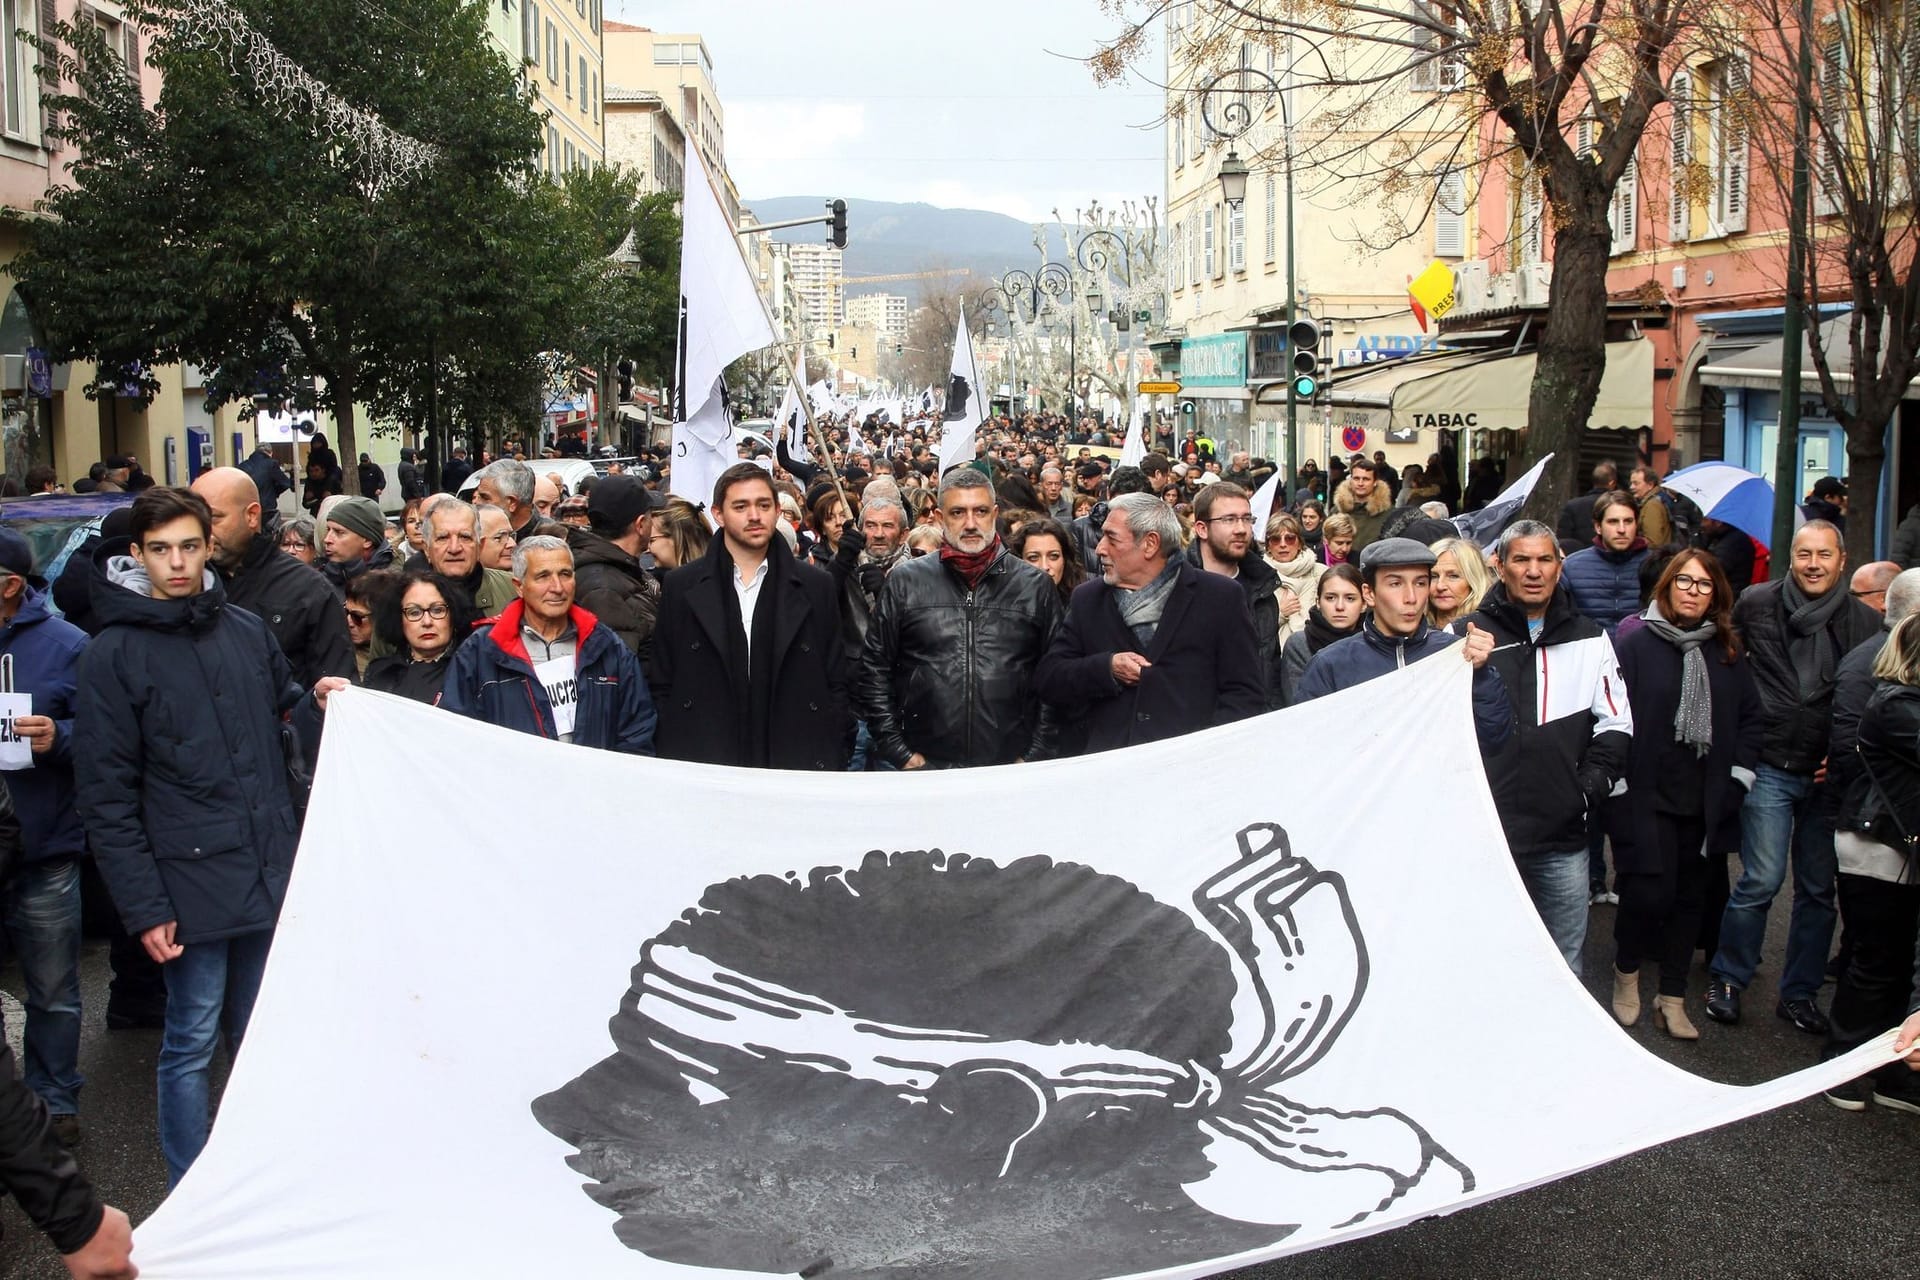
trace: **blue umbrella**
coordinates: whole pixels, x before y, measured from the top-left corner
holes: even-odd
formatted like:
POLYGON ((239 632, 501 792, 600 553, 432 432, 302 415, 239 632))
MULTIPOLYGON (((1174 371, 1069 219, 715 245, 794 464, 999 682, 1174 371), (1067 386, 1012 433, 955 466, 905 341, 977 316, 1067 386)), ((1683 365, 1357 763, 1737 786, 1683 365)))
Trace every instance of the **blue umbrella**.
MULTIPOLYGON (((1696 464, 1672 473, 1662 481, 1665 487, 1692 500, 1706 517, 1734 526, 1764 545, 1770 545, 1773 524, 1774 488, 1765 477, 1726 462, 1710 461, 1696 464)), ((1801 519, 1796 511, 1796 526, 1801 519)))

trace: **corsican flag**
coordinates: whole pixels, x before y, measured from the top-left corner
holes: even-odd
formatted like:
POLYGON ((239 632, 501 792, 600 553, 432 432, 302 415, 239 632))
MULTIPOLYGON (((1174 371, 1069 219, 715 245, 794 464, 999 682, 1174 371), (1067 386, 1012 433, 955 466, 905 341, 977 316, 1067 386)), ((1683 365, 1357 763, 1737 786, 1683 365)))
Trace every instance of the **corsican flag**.
POLYGON ((955 339, 939 455, 939 468, 942 473, 954 466, 974 460, 977 427, 985 421, 986 409, 985 389, 978 375, 963 305, 955 339))
POLYGON ((1454 516, 1452 522, 1463 537, 1484 548, 1491 546, 1505 528, 1519 513, 1554 455, 1549 453, 1482 509, 1454 516))
POLYGON ((1132 401, 1128 425, 1119 462, 1120 466, 1138 466, 1147 453, 1147 436, 1145 420, 1148 415, 1145 398, 1136 396, 1132 401))
POLYGON ((796 460, 811 461, 808 439, 806 412, 791 379, 784 393, 774 422, 776 431, 784 433, 788 451, 796 460))
POLYGON ((736 459, 732 443, 732 420, 724 392, 723 374, 727 365, 744 354, 773 345, 777 340, 724 208, 697 154, 688 155, 683 199, 683 238, 680 288, 679 379, 675 404, 670 493, 700 505, 710 502, 714 480, 736 459))

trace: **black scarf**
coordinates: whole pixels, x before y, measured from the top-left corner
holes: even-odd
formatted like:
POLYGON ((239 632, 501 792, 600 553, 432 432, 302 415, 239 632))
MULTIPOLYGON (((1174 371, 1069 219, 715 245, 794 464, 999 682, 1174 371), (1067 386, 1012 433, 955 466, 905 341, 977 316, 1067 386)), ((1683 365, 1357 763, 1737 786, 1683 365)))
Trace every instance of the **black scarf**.
POLYGON ((726 666, 733 683, 736 721, 736 764, 745 767, 769 767, 771 704, 773 680, 777 564, 770 552, 755 612, 750 652, 738 593, 732 584, 736 569, 719 538, 713 543, 718 552, 714 579, 720 594, 727 635, 726 666))
POLYGON ((1318 604, 1309 609, 1304 629, 1310 654, 1315 654, 1336 641, 1357 634, 1360 629, 1359 624, 1346 628, 1337 628, 1328 621, 1318 604))
POLYGON ((1831 695, 1836 680, 1838 656, 1836 643, 1830 625, 1851 596, 1838 582, 1822 596, 1810 599, 1792 577, 1783 579, 1780 599, 1784 620, 1787 650, 1795 670, 1802 702, 1814 702, 1831 695))

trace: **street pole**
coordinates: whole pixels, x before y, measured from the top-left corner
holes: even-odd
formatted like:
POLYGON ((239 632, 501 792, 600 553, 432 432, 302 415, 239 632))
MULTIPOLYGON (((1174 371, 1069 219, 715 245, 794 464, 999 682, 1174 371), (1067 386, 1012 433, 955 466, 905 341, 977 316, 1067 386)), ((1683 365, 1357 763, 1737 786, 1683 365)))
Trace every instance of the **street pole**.
MULTIPOLYGON (((1812 0, 1801 0, 1790 206, 1780 396, 1774 469, 1775 498, 1770 546, 1770 578, 1783 579, 1791 566, 1790 550, 1798 492, 1797 474, 1805 281, 1810 192, 1809 153, 1813 9, 1812 0)), ((1817 324, 1813 330, 1813 341, 1820 340, 1817 324)))
MULTIPOLYGON (((1295 248, 1294 181, 1290 113, 1287 107, 1283 91, 1279 98, 1282 108, 1284 135, 1284 174, 1287 222, 1285 252, 1286 261, 1287 317, 1289 348, 1295 315, 1297 295, 1295 248)), ((1295 486, 1298 474, 1297 420, 1297 399, 1294 388, 1295 380, 1290 365, 1287 371, 1287 402, 1286 485, 1290 489, 1295 486)), ((1290 504, 1281 502, 1282 508, 1290 504)))

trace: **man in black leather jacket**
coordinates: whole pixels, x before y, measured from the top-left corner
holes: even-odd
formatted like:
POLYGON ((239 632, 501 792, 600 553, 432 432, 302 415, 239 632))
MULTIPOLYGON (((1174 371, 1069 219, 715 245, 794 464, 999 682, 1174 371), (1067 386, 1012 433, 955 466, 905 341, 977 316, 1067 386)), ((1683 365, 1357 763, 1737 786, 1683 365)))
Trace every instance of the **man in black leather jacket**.
POLYGON ((1051 758, 1057 751, 1054 716, 1035 693, 1034 673, 1061 622, 1064 611, 1050 577, 1004 550, 996 531, 997 506, 991 484, 983 473, 969 466, 949 471, 938 493, 944 540, 940 554, 902 562, 888 574, 876 600, 856 685, 856 703, 871 732, 879 758, 895 768, 975 766, 1051 758))

